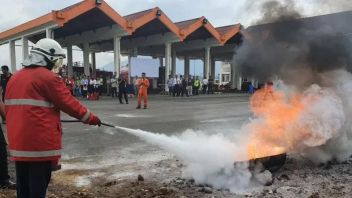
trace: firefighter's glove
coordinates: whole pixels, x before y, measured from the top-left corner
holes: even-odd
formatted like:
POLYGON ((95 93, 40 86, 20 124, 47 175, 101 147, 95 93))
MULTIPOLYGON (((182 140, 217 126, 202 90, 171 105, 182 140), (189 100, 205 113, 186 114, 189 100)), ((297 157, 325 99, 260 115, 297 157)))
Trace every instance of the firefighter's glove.
POLYGON ((97 116, 92 113, 91 113, 90 117, 88 121, 88 124, 90 125, 94 125, 97 126, 95 125, 101 126, 101 121, 97 116))

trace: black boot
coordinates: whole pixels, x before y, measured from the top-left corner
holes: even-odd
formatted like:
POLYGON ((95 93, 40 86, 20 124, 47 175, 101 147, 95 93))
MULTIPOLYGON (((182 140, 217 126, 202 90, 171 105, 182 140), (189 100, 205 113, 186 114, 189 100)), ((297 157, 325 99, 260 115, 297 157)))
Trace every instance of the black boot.
POLYGON ((3 189, 16 189, 16 183, 13 182, 9 180, 5 180, 5 181, 0 182, 0 188, 3 189))

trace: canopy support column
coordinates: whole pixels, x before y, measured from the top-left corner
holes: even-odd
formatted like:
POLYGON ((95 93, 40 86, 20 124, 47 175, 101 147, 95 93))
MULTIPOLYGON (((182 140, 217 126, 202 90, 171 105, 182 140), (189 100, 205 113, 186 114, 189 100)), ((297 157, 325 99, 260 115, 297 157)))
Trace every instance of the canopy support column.
POLYGON ((84 73, 86 76, 90 76, 89 66, 90 68, 89 59, 89 45, 88 43, 84 43, 83 46, 83 61, 84 69, 84 73))
POLYGON ((167 86, 167 82, 169 79, 171 64, 171 43, 166 43, 165 46, 165 79, 164 86, 165 84, 165 89, 166 91, 168 87, 167 86))
POLYGON ((48 28, 46 30, 46 38, 54 39, 53 33, 52 29, 48 28))
POLYGON ((116 77, 120 77, 120 69, 121 65, 120 58, 121 53, 120 52, 120 45, 121 37, 115 36, 114 39, 114 67, 116 75, 116 77))
POLYGON ((72 49, 72 45, 68 46, 67 47, 67 69, 68 75, 69 77, 73 77, 73 60, 72 49))
POLYGON ((233 89, 237 89, 238 88, 237 83, 238 85, 238 78, 236 78, 236 74, 237 74, 234 61, 233 61, 230 63, 231 67, 231 86, 233 89))
POLYGON ((23 63, 26 58, 27 58, 28 54, 28 38, 26 37, 22 37, 22 61, 23 63))
POLYGON ((184 70, 184 74, 185 76, 189 76, 190 74, 190 60, 188 56, 187 55, 184 59, 184 68, 185 66, 184 70))
POLYGON ((128 83, 130 84, 131 83, 132 67, 131 61, 132 57, 132 53, 129 53, 128 58, 128 83))
POLYGON ((11 40, 9 42, 10 62, 11 72, 14 73, 16 72, 16 54, 15 45, 15 41, 11 40))
POLYGON ((172 50, 172 67, 171 72, 174 77, 176 74, 176 51, 174 50, 172 50))
POLYGON ((96 71, 96 53, 95 52, 91 52, 91 56, 92 68, 92 77, 93 75, 96 79, 97 78, 96 71))
POLYGON ((210 47, 206 47, 205 49, 204 62, 204 77, 208 79, 209 77, 209 75, 210 63, 211 65, 210 60, 210 47))
POLYGON ((211 60, 211 67, 209 76, 212 76, 213 79, 215 79, 215 69, 216 61, 214 57, 212 57, 211 60))

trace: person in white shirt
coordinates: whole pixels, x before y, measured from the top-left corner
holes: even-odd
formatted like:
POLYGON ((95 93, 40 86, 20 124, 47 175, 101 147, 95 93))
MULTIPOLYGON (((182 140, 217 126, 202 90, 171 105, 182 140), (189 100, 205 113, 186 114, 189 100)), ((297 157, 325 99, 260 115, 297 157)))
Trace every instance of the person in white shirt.
POLYGON ((115 77, 114 77, 110 79, 110 81, 112 89, 112 97, 117 97, 117 81, 115 77))
POLYGON ((81 79, 81 84, 82 88, 81 86, 82 93, 82 97, 86 98, 87 97, 88 87, 88 82, 89 82, 86 76, 82 76, 84 77, 81 79))
POLYGON ((173 93, 173 80, 174 80, 170 74, 169 77, 169 78, 167 82, 168 88, 169 89, 168 94, 170 97, 173 93))
POLYGON ((173 80, 173 96, 180 96, 180 87, 181 81, 177 75, 176 75, 174 79, 173 80))
POLYGON ((93 78, 91 78, 89 82, 89 86, 88 91, 90 93, 94 93, 95 92, 96 84, 96 80, 93 78))
POLYGON ((98 92, 101 97, 103 86, 103 80, 101 76, 100 78, 97 78, 96 82, 97 80, 96 87, 96 92, 98 92))
POLYGON ((206 94, 207 89, 208 85, 208 80, 205 76, 204 79, 202 81, 202 93, 205 94, 206 94))

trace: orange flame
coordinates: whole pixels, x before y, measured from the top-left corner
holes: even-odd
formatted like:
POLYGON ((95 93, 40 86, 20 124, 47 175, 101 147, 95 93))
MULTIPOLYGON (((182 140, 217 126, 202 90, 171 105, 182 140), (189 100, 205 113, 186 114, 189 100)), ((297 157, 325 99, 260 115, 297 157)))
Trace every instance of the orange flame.
POLYGON ((304 105, 301 101, 303 95, 296 93, 288 97, 282 92, 273 90, 272 86, 268 86, 263 89, 257 91, 250 99, 250 106, 252 111, 258 118, 249 124, 247 127, 250 133, 247 149, 249 159, 253 159, 258 158, 280 154, 288 151, 295 146, 297 141, 307 135, 309 130, 303 126, 297 129, 297 125, 295 125, 304 109, 304 105), (298 130, 300 133, 295 134, 298 130))

